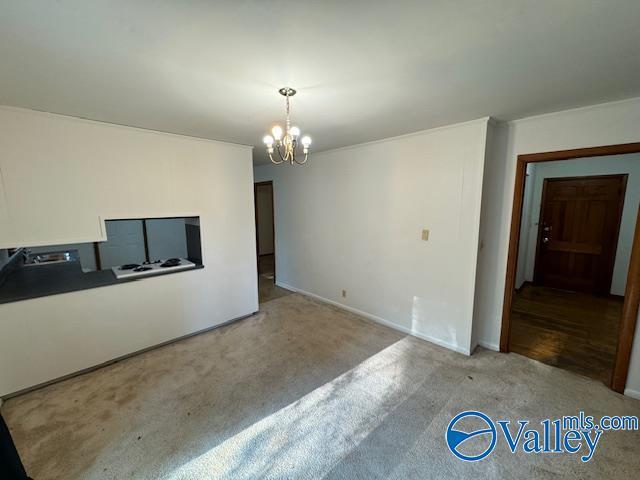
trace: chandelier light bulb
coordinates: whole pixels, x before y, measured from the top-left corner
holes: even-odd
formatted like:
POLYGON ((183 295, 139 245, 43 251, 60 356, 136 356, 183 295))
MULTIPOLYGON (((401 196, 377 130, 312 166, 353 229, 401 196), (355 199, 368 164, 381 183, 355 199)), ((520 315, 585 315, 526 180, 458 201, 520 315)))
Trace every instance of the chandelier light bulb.
POLYGON ((263 139, 264 144, 268 146, 268 147, 272 146, 274 142, 274 138, 270 135, 266 135, 263 139))
POLYGON ((300 134, 300 130, 297 126, 293 126, 289 131, 290 135, 294 137, 298 137, 300 134))
POLYGON ((275 140, 280 140, 282 137, 283 132, 282 128, 278 125, 277 125, 272 128, 272 133, 275 140))
POLYGON ((307 148, 309 147, 312 141, 310 137, 308 136, 304 136, 301 140, 302 145, 307 148))

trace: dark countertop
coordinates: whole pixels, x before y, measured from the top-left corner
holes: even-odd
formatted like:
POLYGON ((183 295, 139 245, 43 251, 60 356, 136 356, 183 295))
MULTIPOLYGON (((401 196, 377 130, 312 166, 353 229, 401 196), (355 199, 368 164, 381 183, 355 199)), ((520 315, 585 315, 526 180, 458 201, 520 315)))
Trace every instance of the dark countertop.
POLYGON ((0 287, 0 304, 64 293, 142 280, 161 275, 168 275, 186 272, 191 270, 204 268, 202 264, 197 264, 194 268, 172 271, 139 277, 118 280, 110 269, 83 273, 79 260, 67 262, 48 265, 25 266, 21 264, 15 266, 6 276, 0 287))

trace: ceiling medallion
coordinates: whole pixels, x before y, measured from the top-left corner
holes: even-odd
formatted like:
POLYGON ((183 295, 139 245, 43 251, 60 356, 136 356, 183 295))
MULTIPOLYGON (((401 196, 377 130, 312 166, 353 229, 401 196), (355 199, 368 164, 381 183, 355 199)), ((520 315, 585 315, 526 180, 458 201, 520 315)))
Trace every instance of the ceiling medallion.
POLYGON ((311 140, 310 136, 304 136, 298 141, 300 134, 300 129, 296 126, 291 127, 290 116, 290 98, 296 94, 296 90, 288 87, 283 87, 278 92, 286 98, 286 132, 278 125, 274 126, 271 131, 271 135, 266 135, 263 140, 272 163, 277 164, 288 162, 292 165, 295 163, 301 165, 307 162, 311 140), (296 151, 299 142, 302 146, 302 152, 304 159, 300 161, 296 157, 296 151), (278 154, 279 160, 274 158, 273 154, 275 149, 278 154))

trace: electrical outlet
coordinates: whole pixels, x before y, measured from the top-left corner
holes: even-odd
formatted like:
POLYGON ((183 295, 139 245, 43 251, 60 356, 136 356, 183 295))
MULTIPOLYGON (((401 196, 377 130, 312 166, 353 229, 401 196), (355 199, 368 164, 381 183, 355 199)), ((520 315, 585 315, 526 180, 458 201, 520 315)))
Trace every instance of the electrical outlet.
POLYGON ((429 237, 429 231, 428 229, 424 229, 422 230, 421 239, 424 241, 428 241, 429 237))
POLYGON ((345 298, 346 298, 347 294, 347 291, 343 289, 342 292, 342 297, 345 298))

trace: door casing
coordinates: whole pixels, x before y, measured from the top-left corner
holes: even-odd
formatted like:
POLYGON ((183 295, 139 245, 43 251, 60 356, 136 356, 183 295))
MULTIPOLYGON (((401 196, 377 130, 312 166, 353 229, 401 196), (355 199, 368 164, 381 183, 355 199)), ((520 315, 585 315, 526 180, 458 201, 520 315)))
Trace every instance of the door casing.
MULTIPOLYGON (((640 152, 640 142, 586 148, 519 155, 517 159, 507 262, 500 342, 500 352, 508 352, 511 326, 511 311, 515 281, 523 203, 526 168, 529 163, 634 153, 640 152)), ((623 394, 626 383, 637 317, 640 306, 640 209, 639 207, 636 221, 634 237, 625 291, 624 301, 614 366, 610 387, 615 391, 623 394)))

